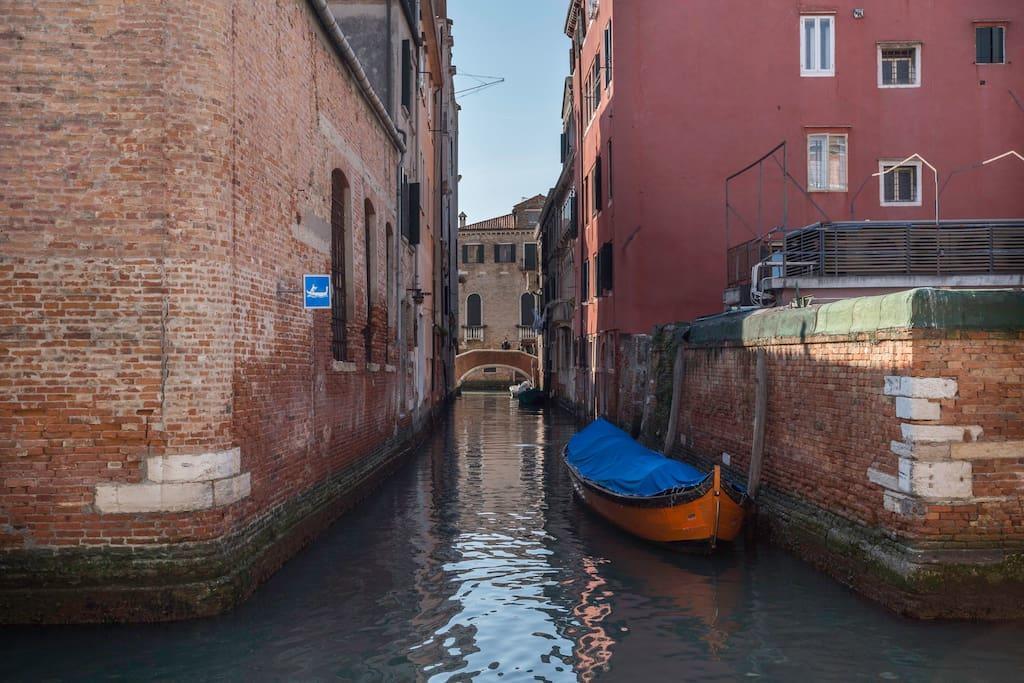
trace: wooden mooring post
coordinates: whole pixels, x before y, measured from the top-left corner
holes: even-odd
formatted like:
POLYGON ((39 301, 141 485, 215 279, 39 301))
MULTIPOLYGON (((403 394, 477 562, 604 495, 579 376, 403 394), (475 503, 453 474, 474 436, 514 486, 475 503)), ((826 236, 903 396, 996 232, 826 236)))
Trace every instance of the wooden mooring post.
POLYGON ((767 366, 765 349, 759 347, 756 352, 756 379, 752 447, 748 475, 748 492, 751 499, 755 499, 759 488, 762 470, 766 421, 767 402, 767 366))

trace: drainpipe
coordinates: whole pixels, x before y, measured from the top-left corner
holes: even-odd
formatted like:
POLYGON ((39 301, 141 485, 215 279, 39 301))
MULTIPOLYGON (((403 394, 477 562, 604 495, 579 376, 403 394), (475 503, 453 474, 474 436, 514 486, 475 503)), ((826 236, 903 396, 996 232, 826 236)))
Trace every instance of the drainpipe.
POLYGON ((404 152, 406 142, 399 133, 387 109, 374 91, 355 53, 349 44, 327 4, 327 0, 307 0, 318 16, 339 56, 356 81, 361 93, 372 109, 393 143, 400 151, 404 152))

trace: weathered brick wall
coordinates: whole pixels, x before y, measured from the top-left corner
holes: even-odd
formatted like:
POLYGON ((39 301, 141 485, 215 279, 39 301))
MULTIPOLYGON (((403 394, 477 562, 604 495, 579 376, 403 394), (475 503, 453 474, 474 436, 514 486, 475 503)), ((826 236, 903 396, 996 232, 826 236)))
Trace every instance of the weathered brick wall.
MULTIPOLYGON (((0 546, 9 549, 70 545, 130 545, 211 539, 229 532, 399 440, 411 419, 400 407, 396 311, 387 325, 384 225, 396 226, 394 200, 397 151, 320 30, 307 3, 96 2, 83 6, 46 0, 4 9, 10 29, 0 44, 6 89, 0 101, 0 203, 0 428, 0 546), (304 272, 329 272, 329 244, 317 239, 317 228, 329 223, 331 172, 341 168, 351 184, 355 305, 349 328, 352 363, 333 362, 328 312, 304 312, 299 294, 277 294, 278 287, 296 288, 304 272), (364 198, 372 201, 376 214, 374 302, 367 312, 363 228, 364 198), (154 484, 154 466, 173 468, 177 456, 194 458, 211 473, 154 484), (366 362, 362 339, 368 317, 373 319, 373 362, 366 362)), ((412 279, 392 285, 403 294, 412 279)))
MULTIPOLYGON (((676 448, 719 463, 746 476, 753 439, 756 351, 765 350, 768 392, 762 484, 770 489, 868 528, 884 530, 920 548, 1015 547, 1024 541, 1024 340, 1021 322, 993 321, 999 329, 964 329, 960 324, 835 333, 835 329, 805 336, 697 341, 686 346, 676 448)), ((671 382, 662 377, 660 386, 652 389, 661 405, 671 400, 671 382)), ((671 362, 660 366, 661 375, 671 373, 671 362)))

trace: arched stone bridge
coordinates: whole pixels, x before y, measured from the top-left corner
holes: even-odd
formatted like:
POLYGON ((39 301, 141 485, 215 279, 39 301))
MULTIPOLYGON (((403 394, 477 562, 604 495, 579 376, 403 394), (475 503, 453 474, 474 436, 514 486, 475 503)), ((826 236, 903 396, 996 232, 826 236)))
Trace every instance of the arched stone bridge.
POLYGON ((455 375, 457 379, 457 386, 461 384, 469 374, 475 370, 486 367, 500 367, 513 370, 524 379, 530 379, 535 386, 539 386, 539 361, 537 356, 518 350, 475 349, 457 355, 455 359, 455 375))

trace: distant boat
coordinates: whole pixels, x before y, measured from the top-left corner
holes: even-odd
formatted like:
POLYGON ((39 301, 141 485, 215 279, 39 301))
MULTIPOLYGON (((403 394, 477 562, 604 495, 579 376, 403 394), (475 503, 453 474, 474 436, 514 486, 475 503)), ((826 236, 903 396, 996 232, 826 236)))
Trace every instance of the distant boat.
MULTIPOLYGON (((328 297, 328 289, 325 287, 323 291, 318 291, 315 285, 311 285, 309 289, 306 293, 307 297, 319 299, 328 297)), ((292 291, 295 292, 294 288, 292 291)))
POLYGON ((575 493, 591 509, 628 532, 650 541, 707 543, 713 549, 719 541, 733 541, 742 528, 747 497, 743 487, 724 480, 717 464, 711 472, 703 472, 687 464, 643 447, 623 431, 604 419, 598 419, 576 434, 563 449, 563 458, 571 477, 575 493))
POLYGON ((536 406, 544 403, 546 396, 544 390, 533 388, 528 388, 516 394, 516 398, 518 399, 520 406, 536 406))

